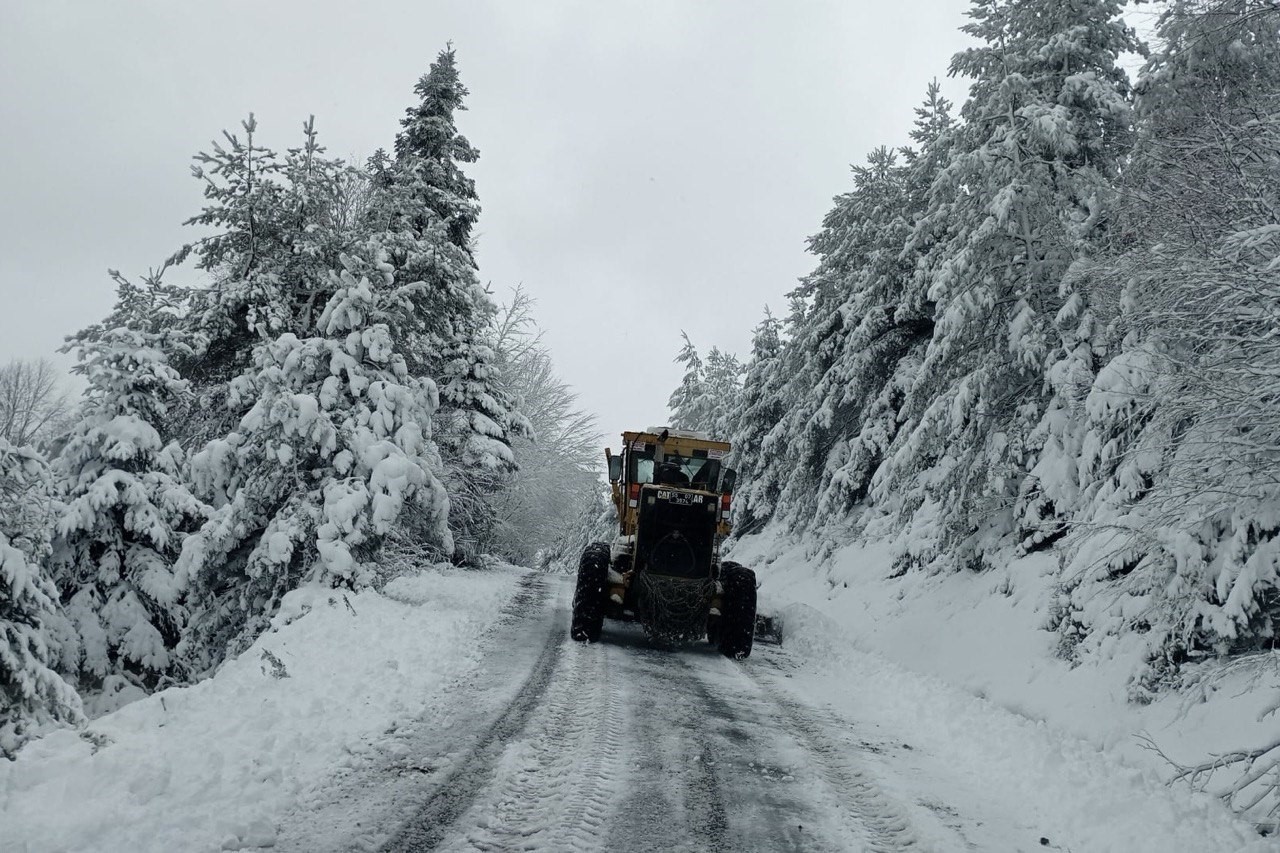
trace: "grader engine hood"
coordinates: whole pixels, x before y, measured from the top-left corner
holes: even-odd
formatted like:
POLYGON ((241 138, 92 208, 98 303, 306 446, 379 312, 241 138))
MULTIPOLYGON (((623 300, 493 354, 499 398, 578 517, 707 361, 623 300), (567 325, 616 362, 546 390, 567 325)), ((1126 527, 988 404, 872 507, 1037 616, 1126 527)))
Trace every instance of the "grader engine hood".
POLYGON ((636 567, 656 575, 694 579, 711 577, 717 523, 718 496, 713 493, 649 484, 640 489, 636 551, 636 567))

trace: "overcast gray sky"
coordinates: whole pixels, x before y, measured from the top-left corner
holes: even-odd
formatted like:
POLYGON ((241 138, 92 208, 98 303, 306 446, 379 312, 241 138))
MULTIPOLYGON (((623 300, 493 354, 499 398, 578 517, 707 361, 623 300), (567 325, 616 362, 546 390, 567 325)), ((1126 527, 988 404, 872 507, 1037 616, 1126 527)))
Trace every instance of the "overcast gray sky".
MULTIPOLYGON (((458 124, 482 155, 473 169, 483 210, 478 228, 480 273, 499 297, 519 282, 532 294, 559 368, 616 446, 618 431, 661 422, 681 370, 673 362, 683 328, 703 350, 714 344, 746 356, 751 332, 767 303, 783 314, 784 295, 813 264, 803 246, 836 195, 850 188, 849 168, 877 144, 902 144, 929 79, 944 76, 951 54, 969 42, 959 31, 968 0, 884 0, 565 2, 290 2, 0 0, 0 358, 52 356, 65 335, 101 318, 114 300, 106 269, 143 273, 189 238, 180 223, 201 206, 200 186, 189 174, 190 156, 253 110, 265 143, 280 148, 297 143, 302 122, 312 113, 331 153, 361 157, 391 143, 416 81, 450 39, 471 96, 458 124)), ((952 79, 945 90, 959 102, 966 87, 952 79)))

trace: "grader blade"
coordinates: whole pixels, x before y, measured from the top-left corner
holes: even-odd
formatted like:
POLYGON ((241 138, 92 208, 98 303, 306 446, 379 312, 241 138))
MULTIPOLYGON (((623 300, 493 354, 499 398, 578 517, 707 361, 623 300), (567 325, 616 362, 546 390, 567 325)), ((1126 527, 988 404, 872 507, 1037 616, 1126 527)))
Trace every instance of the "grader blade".
POLYGON ((763 614, 757 613, 755 623, 755 642, 776 645, 781 645, 783 641, 783 621, 780 614, 763 614))

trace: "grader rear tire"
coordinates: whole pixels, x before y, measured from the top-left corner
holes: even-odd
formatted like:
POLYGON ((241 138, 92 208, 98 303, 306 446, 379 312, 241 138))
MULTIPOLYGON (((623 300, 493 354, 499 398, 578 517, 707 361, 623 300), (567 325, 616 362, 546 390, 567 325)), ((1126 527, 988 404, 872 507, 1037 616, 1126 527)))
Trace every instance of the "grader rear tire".
POLYGON ((721 611, 717 633, 720 653, 734 659, 746 659, 751 653, 753 644, 756 612, 756 579, 753 571, 736 563, 726 562, 721 566, 720 581, 723 589, 721 611))

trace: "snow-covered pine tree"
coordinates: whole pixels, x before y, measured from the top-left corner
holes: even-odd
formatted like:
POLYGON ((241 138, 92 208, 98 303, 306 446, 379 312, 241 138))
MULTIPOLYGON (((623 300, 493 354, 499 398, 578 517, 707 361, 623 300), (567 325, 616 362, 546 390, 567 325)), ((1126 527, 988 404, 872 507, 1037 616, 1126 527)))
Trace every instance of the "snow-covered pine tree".
POLYGON ((680 384, 669 398, 670 425, 676 428, 699 431, 725 440, 733 432, 743 369, 741 364, 735 356, 712 346, 704 361, 686 333, 682 332, 683 346, 674 361, 685 366, 685 374, 680 384))
POLYGON ((462 170, 464 164, 477 161, 478 153, 456 128, 455 113, 463 109, 467 90, 459 78, 454 49, 445 48, 414 88, 420 102, 407 109, 396 138, 394 159, 376 158, 370 164, 374 193, 366 218, 376 244, 385 252, 400 281, 424 283, 415 295, 415 310, 401 340, 411 373, 434 379, 441 390, 441 405, 436 414, 435 430, 444 458, 450 492, 454 496, 452 521, 464 560, 482 549, 492 532, 494 520, 488 498, 505 485, 515 470, 515 459, 510 449, 512 436, 529 434, 528 423, 505 393, 485 337, 496 307, 478 278, 470 235, 480 213, 474 183, 462 170))
POLYGON ((340 160, 326 157, 312 118, 303 125, 303 143, 281 154, 256 143, 257 123, 252 113, 242 124, 243 135, 224 132, 224 140, 196 156, 193 174, 204 182, 205 208, 185 223, 213 229, 215 233, 181 249, 168 263, 180 263, 194 253, 197 268, 213 276, 209 286, 192 290, 175 326, 192 351, 172 353, 174 366, 192 383, 192 405, 183 413, 183 437, 193 447, 231 432, 244 412, 228 405, 230 381, 251 371, 255 346, 285 333, 307 337, 332 293, 330 271, 339 268, 342 253, 355 251, 360 242, 356 215, 362 206, 364 176, 340 160))
MULTIPOLYGON (((1148 665, 1130 682, 1130 697, 1143 702, 1169 686, 1208 688, 1223 674, 1254 687, 1273 672, 1280 617, 1280 400, 1276 394, 1280 355, 1276 335, 1280 285, 1280 7, 1269 0, 1177 0, 1167 5, 1158 25, 1158 45, 1136 84, 1136 147, 1124 170, 1112 236, 1085 270, 1090 277, 1119 284, 1109 309, 1121 340, 1091 386, 1079 466, 1083 488, 1077 528, 1068 540, 1061 605, 1055 614, 1064 653, 1078 660, 1111 654, 1120 636, 1144 643, 1148 665)), ((1280 826, 1280 748, 1274 738, 1244 743, 1176 768, 1178 773, 1274 835, 1280 826)), ((1280 698, 1261 706, 1259 720, 1280 715, 1280 698)))
MULTIPOLYGON (((904 410, 934 328, 934 306, 921 282, 930 280, 929 270, 938 235, 921 224, 930 206, 930 192, 941 169, 949 163, 955 128, 949 103, 936 80, 929 83, 923 103, 915 109, 916 118, 910 136, 914 146, 901 149, 903 164, 892 173, 893 182, 882 182, 878 202, 870 208, 883 231, 870 242, 860 240, 866 260, 846 311, 860 320, 844 343, 836 374, 852 377, 837 405, 857 413, 858 432, 838 459, 833 459, 820 496, 819 518, 838 520, 856 504, 866 502, 903 429, 912 425, 904 410), (900 206, 901 216, 885 216, 895 205, 900 206), (901 244, 897 257, 892 253, 901 244)), ((875 511, 883 516, 903 496, 894 495, 875 511)))
POLYGON ((910 135, 913 145, 902 150, 905 167, 906 204, 911 213, 912 225, 904 250, 913 260, 913 271, 906 282, 895 320, 900 323, 933 320, 936 306, 928 295, 932 280, 945 257, 946 220, 936 214, 954 198, 945 185, 937 182, 940 172, 951 163, 957 137, 963 129, 952 116, 953 104, 942 95, 940 83, 935 79, 929 83, 924 101, 914 109, 916 117, 910 135))
POLYGON ((1072 545, 1070 598, 1059 625, 1076 655, 1100 649, 1111 634, 1145 632, 1152 666, 1134 688, 1143 697, 1191 657, 1272 648, 1280 623, 1279 459, 1280 407, 1274 380, 1280 373, 1275 307, 1280 301, 1280 55, 1280 10, 1271 2, 1187 0, 1171 4, 1158 25, 1161 48, 1148 62, 1138 83, 1137 144, 1125 171, 1114 237, 1088 270, 1093 277, 1124 283, 1113 299, 1123 343, 1092 385, 1081 459, 1083 529, 1072 545))
POLYGON ((532 438, 532 431, 527 418, 516 410, 513 398, 504 390, 493 350, 480 337, 455 341, 444 351, 447 359, 441 375, 440 407, 434 426, 445 463, 452 504, 450 523, 455 531, 456 561, 471 562, 492 545, 497 518, 494 505, 495 496, 511 485, 517 470, 516 456, 511 446, 514 436, 532 438))
POLYGON ((394 159, 380 152, 368 164, 374 193, 366 213, 366 226, 402 282, 421 281, 426 285, 418 295, 405 355, 413 373, 434 378, 443 388, 446 368, 457 359, 456 348, 478 343, 496 308, 477 276, 471 233, 480 211, 473 180, 464 173, 462 165, 475 162, 480 154, 456 128, 455 113, 464 109, 467 92, 458 75, 455 53, 451 47, 443 50, 413 89, 420 101, 407 109, 396 138, 394 159))
MULTIPOLYGON (((925 491, 930 478, 916 476, 931 469, 946 452, 944 445, 909 445, 916 422, 910 410, 911 392, 920 379, 919 368, 934 331, 936 306, 930 291, 942 268, 949 263, 946 210, 956 197, 947 184, 937 178, 951 163, 957 138, 964 129, 952 116, 952 103, 943 96, 937 79, 929 83, 924 101, 915 108, 915 122, 910 134, 913 145, 903 149, 902 185, 903 203, 909 225, 899 261, 908 272, 897 291, 881 289, 887 298, 883 308, 893 311, 893 330, 900 348, 896 369, 880 392, 851 456, 853 464, 833 478, 834 489, 826 496, 827 506, 838 510, 842 494, 864 500, 876 510, 863 517, 868 535, 895 535, 897 519, 911 516, 929 501, 925 491), (879 462, 867 481, 862 459, 879 462), (899 466, 904 460, 904 449, 912 473, 907 476, 899 466), (896 478, 896 486, 887 490, 880 484, 888 478, 896 478), (866 494, 848 490, 845 484, 854 484, 866 494)), ((914 558, 932 554, 937 540, 912 535, 908 540, 914 558)))
POLYGON ((687 333, 682 331, 683 346, 673 361, 684 366, 684 373, 680 383, 670 396, 668 402, 671 426, 682 429, 695 429, 706 417, 707 390, 704 378, 704 365, 702 359, 687 333))
POLYGON ((181 672, 174 653, 185 624, 186 576, 173 568, 184 534, 204 520, 207 508, 191 494, 182 479, 184 455, 180 447, 158 430, 188 388, 169 364, 159 337, 137 330, 118 328, 82 333, 69 343, 80 363, 73 369, 89 383, 76 423, 51 464, 65 496, 56 519, 50 566, 80 640, 74 671, 82 687, 100 688, 108 676, 122 677, 142 688, 154 688, 162 679, 181 672))
POLYGON ((735 535, 757 532, 771 516, 776 496, 763 490, 762 467, 762 445, 767 434, 782 418, 785 413, 780 394, 784 379, 778 367, 783 348, 781 323, 766 306, 764 316, 753 332, 752 355, 746 367, 740 399, 734 410, 734 420, 730 433, 733 446, 731 461, 739 473, 740 484, 735 500, 735 535))
MULTIPOLYGON (((182 527, 189 526, 198 505, 179 483, 182 456, 170 436, 190 446, 225 445, 256 401, 235 389, 259 375, 254 352, 287 336, 308 339, 339 284, 331 274, 346 248, 359 244, 357 217, 368 195, 363 173, 323 154, 312 119, 303 124, 303 143, 281 155, 257 144, 257 122, 251 114, 240 135, 229 133, 195 158, 194 175, 204 181, 205 208, 188 222, 214 232, 183 248, 137 287, 113 271, 120 297, 110 317, 80 334, 78 342, 86 347, 91 384, 88 421, 62 450, 59 466, 75 491, 61 527, 57 566, 85 636, 81 659, 75 667, 86 680, 95 681, 109 670, 127 672, 132 680, 150 685, 176 665, 172 647, 185 613, 180 599, 190 574, 170 568, 182 527), (175 288, 161 283, 165 271, 191 257, 212 279, 204 288, 175 288), (131 424, 138 429, 133 437, 115 434, 131 424)), ((225 636, 194 657, 218 659, 225 650, 225 636)), ((229 610, 196 621, 235 621, 249 616, 229 610)), ((275 602, 264 597, 248 606, 258 617, 275 602)), ((244 569, 246 553, 236 553, 228 574, 244 569)), ((250 539, 255 531, 244 528, 238 535, 250 539)), ((225 501, 227 488, 214 492, 225 501)))
POLYGON ((901 553, 908 564, 942 559, 947 566, 981 568, 988 553, 1015 530, 1015 504, 1040 447, 1036 444, 1052 388, 1046 388, 1046 372, 1065 357, 1062 331, 1080 320, 1078 303, 1062 287, 1066 274, 1105 213, 1106 193, 1125 151, 1130 112, 1127 78, 1116 62, 1121 53, 1138 49, 1133 33, 1119 20, 1119 0, 1082 0, 1070 3, 1024 0, 975 1, 965 30, 985 43, 956 55, 951 71, 974 78, 950 161, 935 180, 928 213, 916 227, 934 234, 942 261, 933 266, 927 296, 935 305, 935 330, 905 408, 913 423, 877 484, 877 495, 918 493, 921 500, 903 507, 901 553))
POLYGON ((744 481, 758 517, 766 516, 781 521, 778 510, 782 490, 789 478, 795 463, 787 415, 797 403, 797 397, 809 387, 796 379, 809 363, 809 355, 798 342, 802 338, 809 340, 809 302, 804 282, 788 294, 788 314, 782 325, 781 336, 784 342, 765 387, 770 389, 770 396, 763 398, 761 404, 780 412, 779 417, 768 427, 759 444, 759 460, 752 476, 744 481))
POLYGON ((717 439, 726 440, 731 436, 740 400, 743 372, 743 366, 736 356, 714 346, 708 351, 705 365, 704 384, 708 400, 706 417, 698 429, 717 439))
POLYGON ((0 757, 9 758, 39 727, 51 723, 77 724, 83 720, 80 698, 56 671, 59 654, 49 640, 57 631, 54 623, 59 621, 57 591, 42 565, 48 554, 51 480, 46 463, 33 449, 16 447, 0 437, 0 757))
MULTIPOLYGON (((766 468, 760 488, 779 494, 775 511, 786 517, 800 516, 813 509, 816 499, 816 478, 824 467, 826 447, 823 442, 829 413, 820 412, 818 396, 814 392, 833 363, 842 344, 845 331, 845 317, 840 311, 850 285, 844 269, 820 265, 788 294, 792 310, 790 322, 794 332, 790 336, 786 369, 786 382, 781 394, 788 402, 785 415, 765 439, 764 452, 771 462, 766 468)), ((821 255, 820 241, 846 225, 854 225, 848 221, 851 193, 837 198, 835 207, 824 217, 823 231, 809 239, 809 251, 821 255)))
POLYGON ((900 424, 899 413, 932 328, 932 303, 911 292, 912 269, 932 242, 922 240, 919 247, 909 244, 912 229, 926 208, 927 189, 948 152, 951 127, 950 106, 934 82, 911 135, 920 148, 896 152, 882 147, 871 154, 866 165, 854 168, 854 190, 837 197, 820 230, 810 241, 810 251, 819 257, 818 266, 792 295, 794 335, 783 359, 788 362, 785 388, 775 396, 789 400, 783 418, 762 441, 762 454, 771 460, 749 483, 750 492, 775 493, 782 523, 840 521, 863 498, 900 424))
MULTIPOLYGON (((420 101, 407 109, 394 145, 395 156, 387 182, 405 192, 388 200, 399 205, 379 211, 399 220, 400 229, 420 237, 437 228, 443 228, 445 239, 474 265, 470 244, 472 231, 480 212, 474 181, 465 174, 461 164, 477 162, 479 153, 457 129, 455 113, 466 110, 464 101, 469 93, 458 75, 455 50, 449 45, 439 53, 427 72, 413 88, 420 101)), ((449 297, 464 301, 472 295, 464 277, 442 282, 432 297, 440 298, 443 305, 449 297)))
POLYGON ((898 411, 918 353, 903 375, 899 363, 926 338, 932 326, 913 317, 898 318, 898 310, 914 258, 902 252, 915 214, 908 206, 907 171, 898 161, 897 153, 881 147, 870 155, 866 166, 854 168, 854 190, 838 198, 836 206, 824 221, 824 230, 810 240, 810 250, 820 257, 814 275, 830 279, 832 290, 843 295, 835 310, 841 326, 827 340, 830 355, 815 385, 800 398, 805 401, 791 411, 797 430, 797 457, 802 463, 783 490, 781 502, 800 517, 816 518, 821 522, 840 520, 865 495, 870 479, 896 431, 898 411))
POLYGON ((440 481, 441 463, 428 429, 439 398, 434 382, 411 375, 391 329, 404 327, 423 283, 398 284, 390 264, 344 256, 342 271, 331 273, 330 297, 317 318, 315 333, 303 339, 289 332, 254 348, 254 371, 231 382, 230 404, 248 409, 234 432, 210 443, 191 460, 193 481, 217 506, 209 521, 187 540, 178 566, 192 577, 195 603, 188 654, 204 668, 245 647, 266 625, 284 594, 306 582, 355 586, 371 581, 371 562, 394 526, 413 524, 420 541, 443 555, 454 551, 447 523, 449 500, 440 481))

